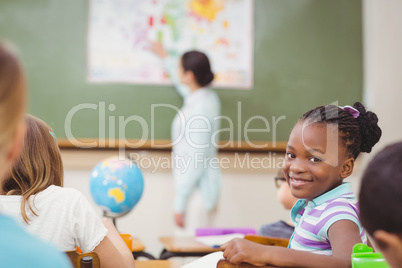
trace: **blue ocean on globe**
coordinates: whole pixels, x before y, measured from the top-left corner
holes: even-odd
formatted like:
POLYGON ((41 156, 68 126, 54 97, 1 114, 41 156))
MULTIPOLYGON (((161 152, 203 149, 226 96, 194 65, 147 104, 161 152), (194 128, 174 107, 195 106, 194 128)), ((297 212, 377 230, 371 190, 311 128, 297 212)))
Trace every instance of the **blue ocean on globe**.
POLYGON ((103 160, 95 166, 90 175, 90 192, 92 197, 96 204, 100 206, 107 217, 119 217, 124 215, 131 211, 138 202, 143 194, 144 184, 142 173, 135 163, 126 159, 127 160, 119 160, 117 156, 103 160))

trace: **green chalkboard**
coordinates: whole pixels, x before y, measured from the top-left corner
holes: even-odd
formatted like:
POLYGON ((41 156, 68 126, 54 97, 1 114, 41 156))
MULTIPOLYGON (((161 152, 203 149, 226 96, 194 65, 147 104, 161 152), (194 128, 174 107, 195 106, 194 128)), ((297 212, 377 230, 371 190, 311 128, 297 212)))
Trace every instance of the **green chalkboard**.
MULTIPOLYGON (((304 112, 313 107, 338 101, 341 106, 362 100, 362 10, 361 0, 254 0, 254 87, 250 90, 216 89, 222 101, 222 114, 231 118, 233 125, 222 119, 221 141, 245 139, 244 128, 247 123, 249 129, 268 129, 262 117, 268 121, 270 131, 248 132, 246 137, 252 141, 286 141, 293 124, 304 112), (279 120, 275 125, 272 119, 279 120)), ((65 128, 66 119, 74 108, 80 107, 71 119, 71 134, 76 138, 103 138, 118 139, 120 135, 130 139, 170 140, 170 126, 175 113, 173 109, 161 107, 152 110, 152 104, 170 104, 180 107, 183 101, 171 86, 155 86, 124 84, 91 84, 86 81, 86 47, 88 0, 0 0, 0 37, 13 43, 18 47, 26 72, 29 89, 29 112, 41 118, 51 125, 59 139, 66 138, 68 133, 65 128), (142 118, 151 129, 145 133, 139 121, 126 122, 125 127, 122 122, 129 119, 142 118)))

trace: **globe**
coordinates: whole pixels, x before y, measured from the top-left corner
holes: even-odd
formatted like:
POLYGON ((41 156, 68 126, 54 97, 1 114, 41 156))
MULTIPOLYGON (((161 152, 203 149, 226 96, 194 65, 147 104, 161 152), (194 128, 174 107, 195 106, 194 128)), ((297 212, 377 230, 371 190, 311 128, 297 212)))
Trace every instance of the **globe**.
POLYGON ((96 204, 100 206, 107 217, 116 218, 124 215, 131 211, 138 202, 143 194, 144 184, 142 173, 134 162, 127 160, 119 160, 117 156, 115 157, 111 157, 102 161, 95 166, 91 172, 90 179, 90 192, 92 197, 96 204))

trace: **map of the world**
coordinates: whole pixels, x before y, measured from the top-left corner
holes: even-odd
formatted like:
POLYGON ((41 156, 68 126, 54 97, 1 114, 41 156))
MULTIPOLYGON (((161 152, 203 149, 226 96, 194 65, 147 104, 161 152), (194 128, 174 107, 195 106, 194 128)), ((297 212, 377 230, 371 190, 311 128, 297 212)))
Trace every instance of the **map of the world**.
POLYGON ((253 0, 90 0, 88 23, 88 81, 93 82, 106 82, 148 84, 171 84, 160 60, 150 49, 150 43, 158 41, 162 42, 169 54, 178 58, 183 52, 194 49, 202 51, 207 54, 211 61, 212 67, 215 74, 214 87, 241 88, 251 88, 253 79, 253 25, 252 21, 253 5, 253 0))

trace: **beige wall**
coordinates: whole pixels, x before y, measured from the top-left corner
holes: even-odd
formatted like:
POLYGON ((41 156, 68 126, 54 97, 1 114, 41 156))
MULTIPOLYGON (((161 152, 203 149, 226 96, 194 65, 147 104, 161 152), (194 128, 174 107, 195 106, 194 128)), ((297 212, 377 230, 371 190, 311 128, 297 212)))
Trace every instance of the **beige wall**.
MULTIPOLYGON (((220 200, 216 225, 222 227, 251 227, 257 229, 263 224, 289 218, 289 211, 283 209, 276 196, 277 192, 273 178, 277 171, 277 164, 283 158, 283 154, 255 154, 235 153, 219 153, 219 159, 226 158, 232 163, 239 163, 236 157, 242 161, 248 156, 250 165, 241 167, 237 164, 227 169, 221 169, 223 174, 223 188, 220 200), (262 160, 263 166, 258 168, 258 158, 262 160), (251 163, 257 166, 253 168, 251 163)), ((153 173, 153 167, 146 168, 142 167, 145 187, 141 200, 129 214, 117 220, 117 225, 120 232, 129 233, 140 238, 146 246, 146 250, 155 256, 159 255, 162 247, 158 240, 159 236, 174 235, 172 203, 173 205, 173 178, 169 169, 159 169, 153 173)), ((65 167, 65 186, 77 189, 84 194, 100 215, 102 211, 93 203, 89 190, 89 178, 91 170, 99 161, 111 156, 117 156, 118 152, 113 150, 107 151, 85 150, 79 151, 63 150, 62 154, 65 167)), ((143 157, 154 159, 170 157, 170 152, 136 151, 143 157)), ((354 173, 349 180, 352 184, 355 191, 357 191, 360 169, 358 163, 354 173)))
MULTIPOLYGON (((250 164, 253 159, 265 159, 265 168, 255 168, 244 166, 242 168, 233 166, 227 169, 222 169, 223 177, 223 189, 219 205, 217 220, 217 225, 223 227, 249 227, 258 228, 265 223, 288 218, 288 211, 284 210, 276 198, 276 190, 273 178, 277 169, 269 166, 268 159, 280 160, 283 155, 276 156, 267 154, 247 154, 242 153, 237 155, 242 162, 248 156, 250 164)), ((158 169, 155 173, 153 167, 141 167, 144 179, 144 192, 140 201, 129 214, 117 220, 117 225, 120 232, 129 233, 140 238, 147 247, 147 251, 154 255, 159 255, 162 247, 158 240, 159 236, 173 235, 174 231, 172 206, 173 202, 173 179, 170 169, 158 169)), ((86 150, 80 151, 63 150, 62 155, 65 166, 65 186, 77 189, 84 194, 100 215, 101 211, 92 200, 89 190, 89 180, 91 169, 100 161, 111 156, 117 156, 118 152, 114 150, 106 151, 90 151, 86 150)), ((139 153, 141 158, 155 159, 162 158, 170 158, 170 152, 137 151, 134 153, 139 153)), ((218 158, 228 158, 232 164, 236 161, 234 153, 221 153, 218 158)))
POLYGON ((383 135, 379 144, 375 147, 374 152, 393 142, 402 140, 402 12, 402 1, 398 0, 363 0, 364 50, 364 98, 369 107, 379 115, 379 123, 383 131, 383 135))

